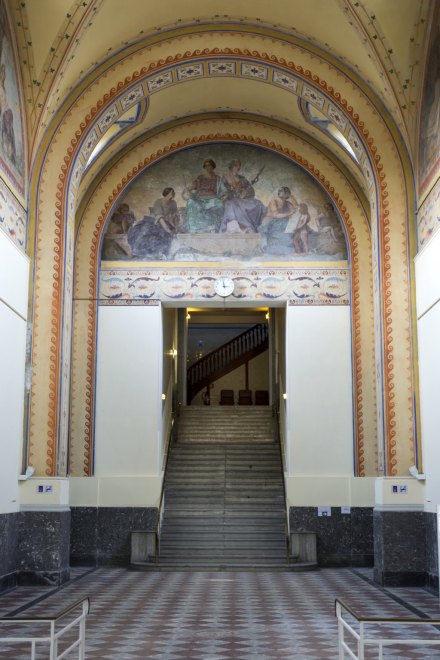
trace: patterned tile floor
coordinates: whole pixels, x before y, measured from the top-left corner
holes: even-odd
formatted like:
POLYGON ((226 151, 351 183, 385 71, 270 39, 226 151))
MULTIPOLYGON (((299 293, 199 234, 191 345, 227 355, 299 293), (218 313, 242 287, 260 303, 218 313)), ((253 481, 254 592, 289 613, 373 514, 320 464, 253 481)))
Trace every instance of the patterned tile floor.
MULTIPOLYGON (((371 570, 327 569, 304 573, 262 572, 134 572, 124 569, 100 569, 86 572, 75 570, 72 581, 60 589, 21 587, 0 597, 0 616, 21 610, 20 615, 48 615, 56 612, 82 596, 89 595, 92 603, 87 625, 87 659, 136 660, 151 658, 163 660, 261 660, 281 658, 310 659, 337 658, 337 626, 334 614, 334 598, 339 597, 364 614, 408 617, 421 616, 440 617, 438 598, 422 589, 381 589, 371 583, 371 570)), ((386 658, 440 658, 440 649, 415 649, 396 647, 385 652, 386 658)), ((0 659, 20 660, 31 657, 22 647, 7 647, 0 642, 0 659)), ((47 648, 42 647, 37 660, 48 658, 47 648)), ((440 638, 440 631, 430 626, 430 636, 440 638)), ((368 653, 367 658, 378 657, 376 653, 368 653)))

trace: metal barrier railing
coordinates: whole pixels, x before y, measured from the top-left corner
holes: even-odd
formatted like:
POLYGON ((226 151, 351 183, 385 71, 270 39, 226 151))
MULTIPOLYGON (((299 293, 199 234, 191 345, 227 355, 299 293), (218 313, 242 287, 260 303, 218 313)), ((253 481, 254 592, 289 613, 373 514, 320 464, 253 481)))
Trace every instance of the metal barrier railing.
POLYGON ((272 412, 274 419, 276 440, 279 446, 282 475, 283 492, 284 502, 284 522, 285 532, 286 554, 286 560, 288 564, 290 561, 290 535, 289 531, 290 527, 289 520, 289 511, 287 501, 287 493, 285 479, 285 463, 284 448, 280 431, 280 422, 279 401, 278 401, 273 405, 272 412))
POLYGON ((48 617, 0 617, 0 624, 6 623, 21 624, 32 624, 36 626, 47 624, 49 625, 49 634, 43 635, 34 634, 19 636, 17 635, 4 637, 0 636, 0 644, 30 644, 31 660, 35 660, 36 656, 36 648, 37 644, 49 644, 49 660, 60 660, 76 649, 78 649, 78 660, 85 660, 85 620, 90 611, 90 599, 86 597, 79 600, 54 616, 48 617), (78 624, 78 638, 59 654, 58 650, 58 642, 67 632, 76 626, 78 624), (81 613, 73 620, 64 625, 61 629, 56 630, 56 623, 81 606, 81 613))
POLYGON ((382 626, 406 626, 410 625, 417 626, 440 626, 440 620, 416 618, 386 618, 361 616, 338 597, 335 601, 335 612, 338 622, 338 642, 339 660, 343 660, 347 655, 354 660, 364 660, 366 646, 375 648, 378 653, 378 659, 382 660, 384 647, 393 646, 440 646, 440 635, 437 639, 429 638, 411 638, 391 637, 390 633, 387 637, 379 634, 380 630, 371 632, 367 638, 367 625, 382 626), (357 630, 343 617, 344 612, 349 614, 356 622, 357 630), (348 645, 345 639, 345 631, 351 635, 352 647, 356 647, 356 651, 348 645))
POLYGON ((155 563, 158 564, 160 557, 160 545, 161 529, 165 503, 165 481, 167 470, 170 453, 170 449, 175 431, 176 414, 173 410, 172 414, 171 425, 166 446, 164 451, 163 466, 164 470, 158 509, 158 517, 155 532, 155 563))

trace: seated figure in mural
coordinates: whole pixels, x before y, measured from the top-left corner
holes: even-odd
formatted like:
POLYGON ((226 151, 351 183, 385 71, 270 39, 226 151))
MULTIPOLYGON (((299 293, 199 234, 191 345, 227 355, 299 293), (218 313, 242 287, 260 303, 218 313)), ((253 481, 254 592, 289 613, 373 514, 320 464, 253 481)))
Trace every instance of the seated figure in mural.
POLYGON ((175 195, 174 189, 170 187, 165 187, 162 193, 162 197, 156 200, 150 210, 150 215, 147 215, 130 227, 127 237, 133 256, 139 258, 149 258, 162 259, 167 258, 169 253, 173 236, 177 233, 180 221, 180 217, 177 205, 174 199, 175 195))
POLYGON ((328 202, 324 204, 321 212, 318 216, 316 222, 318 230, 311 243, 312 250, 316 253, 326 255, 336 255, 340 253, 341 258, 346 258, 346 243, 341 224, 332 204, 328 202))
POLYGON ((212 159, 206 159, 203 164, 204 173, 200 175, 194 180, 190 186, 185 189, 182 196, 187 199, 186 216, 186 224, 185 228, 188 233, 195 233, 206 232, 211 233, 219 231, 223 215, 223 210, 224 202, 227 197, 227 190, 222 178, 215 173, 216 165, 212 159))
POLYGON ((223 178, 228 191, 228 197, 225 201, 222 221, 220 231, 225 232, 258 232, 260 226, 266 213, 266 208, 261 201, 255 197, 255 191, 253 185, 258 179, 261 170, 251 182, 244 176, 239 173, 241 166, 241 160, 233 159, 228 166, 229 173, 223 178))
POLYGON ((6 82, 6 68, 4 63, 1 63, 0 68, 0 100, 1 142, 3 154, 9 162, 16 166, 17 166, 17 153, 14 126, 14 115, 12 109, 7 106, 6 82))
POLYGON ((296 215, 299 205, 296 199, 292 194, 290 188, 286 186, 281 186, 278 190, 276 195, 269 203, 266 217, 264 221, 262 230, 265 236, 265 246, 267 251, 274 254, 291 254, 293 250, 292 234, 296 227, 297 220, 296 215))
POLYGON ((122 203, 112 215, 109 222, 104 236, 102 254, 102 259, 120 259, 129 258, 133 255, 127 239, 127 233, 135 221, 135 215, 131 212, 128 204, 122 203))

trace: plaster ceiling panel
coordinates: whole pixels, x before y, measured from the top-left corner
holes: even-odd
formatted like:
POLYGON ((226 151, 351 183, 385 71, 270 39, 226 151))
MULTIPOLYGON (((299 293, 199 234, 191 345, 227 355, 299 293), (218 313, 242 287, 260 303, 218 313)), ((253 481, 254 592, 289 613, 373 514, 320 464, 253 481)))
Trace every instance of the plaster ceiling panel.
MULTIPOLYGON (((70 62, 59 88, 61 97, 75 85, 79 79, 105 59, 113 55, 135 41, 157 32, 159 27, 171 27, 199 21, 212 24, 220 21, 245 22, 256 25, 266 25, 286 30, 289 35, 301 37, 320 46, 360 72, 370 85, 380 88, 380 77, 374 64, 366 58, 358 58, 363 46, 361 35, 351 25, 338 0, 310 0, 301 3, 290 0, 274 0, 270 3, 265 0, 239 0, 233 3, 228 1, 220 6, 218 0, 190 0, 184 4, 178 0, 170 0, 166 2, 135 0, 129 2, 130 11, 121 11, 121 0, 104 0, 98 7, 87 28, 83 33, 75 49, 75 57, 70 62)), ((43 37, 43 43, 47 45, 47 39, 43 37)))
POLYGON ((32 40, 33 55, 36 74, 39 76, 49 52, 49 49, 55 40, 60 29, 72 5, 72 0, 32 0, 26 3, 26 8, 30 32, 32 40))
POLYGON ((425 20, 420 15, 424 3, 411 0, 369 0, 368 4, 372 11, 372 15, 377 16, 378 21, 383 32, 387 40, 387 44, 392 51, 392 58, 396 63, 401 74, 402 78, 410 78, 414 62, 414 49, 412 44, 414 43, 420 22, 425 20))
MULTIPOLYGON (((230 22, 266 27, 284 31, 290 36, 300 37, 307 48, 307 43, 318 46, 356 71, 385 103, 405 134, 403 112, 409 113, 405 99, 397 98, 395 91, 410 79, 420 53, 416 46, 425 34, 426 26, 421 25, 429 7, 429 0, 369 0, 364 2, 351 0, 273 0, 269 3, 265 0, 226 0, 221 4, 216 0, 169 0, 162 2, 155 0, 130 0, 127 11, 118 0, 89 0, 87 17, 81 29, 75 35, 75 43, 62 39, 67 65, 46 92, 52 94, 51 113, 71 89, 90 71, 108 57, 113 56, 131 44, 163 29, 193 24, 197 30, 197 22, 210 24, 230 22)), ((70 12, 78 11, 79 0, 39 0, 26 3, 36 70, 42 70, 50 45, 60 38, 60 29, 70 12)), ((225 46, 221 36, 210 37, 212 46, 225 46)), ((325 65, 316 59, 316 68, 325 79, 325 65)), ((179 42, 173 44, 174 52, 179 52, 179 42)), ((57 60, 63 57, 62 52, 57 52, 57 60)), ((406 119, 407 130, 412 121, 406 119)), ((108 75, 110 82, 112 73, 110 68, 108 75)))
POLYGON ((225 111, 229 110, 247 112, 267 117, 272 117, 293 125, 303 121, 297 105, 297 97, 291 93, 267 84, 251 80, 231 78, 215 78, 189 81, 164 90, 151 96, 149 109, 144 121, 144 128, 148 129, 167 120, 207 111, 225 111))

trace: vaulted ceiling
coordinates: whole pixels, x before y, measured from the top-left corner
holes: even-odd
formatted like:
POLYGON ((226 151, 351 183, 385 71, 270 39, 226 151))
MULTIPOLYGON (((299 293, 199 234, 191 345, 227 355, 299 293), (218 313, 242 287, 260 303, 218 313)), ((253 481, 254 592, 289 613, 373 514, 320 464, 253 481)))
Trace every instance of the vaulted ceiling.
MULTIPOLYGON (((430 18, 433 6, 432 0, 306 0, 225 0, 221 3, 217 0, 130 0, 124 4, 119 0, 10 0, 10 8, 17 36, 27 112, 30 165, 35 156, 45 132, 68 97, 73 100, 78 89, 92 81, 97 71, 105 71, 110 87, 119 83, 114 63, 145 45, 164 43, 171 37, 177 49, 180 34, 212 33, 212 46, 219 47, 218 34, 223 31, 220 45, 233 48, 237 33, 256 34, 290 40, 314 52, 317 72, 324 80, 331 65, 347 73, 370 94, 380 111, 389 115, 413 159, 417 140, 417 123, 430 18)), ((120 149, 160 125, 202 113, 244 113, 280 122, 291 130, 302 132, 336 155, 342 165, 349 169, 362 187, 361 178, 350 154, 316 123, 309 121, 303 107, 278 90, 254 80, 230 79, 194 81, 189 85, 173 87, 152 99, 149 106, 129 131, 122 131, 107 149, 103 150, 89 174, 89 179, 120 149)))

